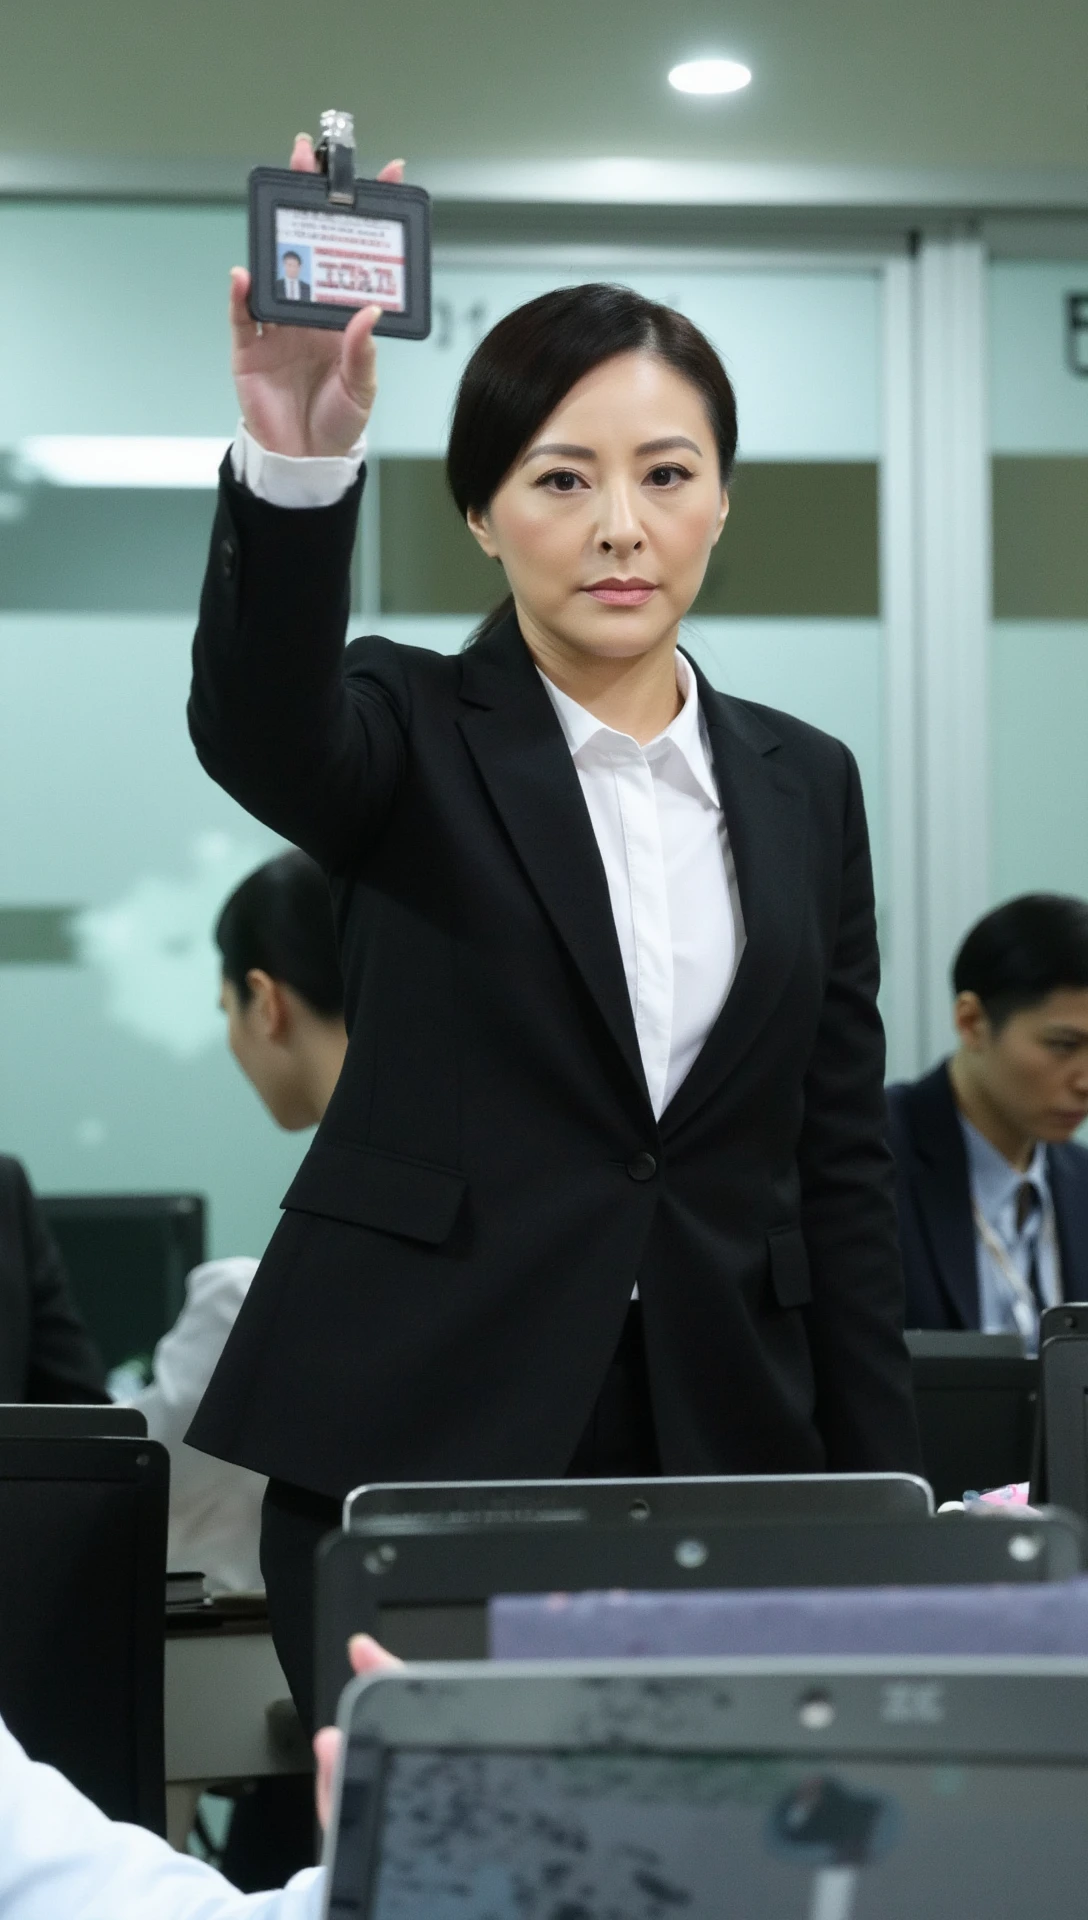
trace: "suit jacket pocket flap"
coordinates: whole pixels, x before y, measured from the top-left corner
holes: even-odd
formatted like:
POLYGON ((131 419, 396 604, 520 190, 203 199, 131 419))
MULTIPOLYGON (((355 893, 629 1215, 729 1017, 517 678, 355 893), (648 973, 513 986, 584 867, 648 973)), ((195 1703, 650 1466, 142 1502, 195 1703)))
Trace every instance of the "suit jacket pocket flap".
POLYGON ((772 1288, 779 1306, 786 1308, 801 1307, 811 1302, 812 1294, 808 1256, 802 1232, 798 1227, 773 1229, 768 1235, 768 1242, 772 1288))
POLYGON ((372 1149, 315 1141, 282 1203, 283 1208, 322 1215, 431 1244, 443 1243, 450 1234, 467 1186, 463 1174, 372 1149))

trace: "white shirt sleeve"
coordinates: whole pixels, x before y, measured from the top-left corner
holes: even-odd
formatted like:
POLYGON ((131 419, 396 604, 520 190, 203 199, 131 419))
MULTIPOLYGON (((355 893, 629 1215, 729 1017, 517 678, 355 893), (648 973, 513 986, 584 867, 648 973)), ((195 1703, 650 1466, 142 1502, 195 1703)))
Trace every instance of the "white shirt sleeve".
MULTIPOLYGON (((140 1827, 110 1821, 54 1769, 31 1761, 0 1719, 0 1912, 5 1920, 60 1920, 194 1920, 320 1920, 324 1872, 314 1867, 296 1875, 284 1890, 252 1895, 241 1894, 214 1869, 191 1856, 175 1852, 166 1841, 140 1827)), ((73 1683, 73 1711, 77 1711, 78 1685, 73 1683)))
POLYGON ((186 1278, 186 1301, 176 1322, 154 1349, 152 1381, 130 1401, 146 1415, 149 1435, 172 1450, 179 1446, 201 1400, 242 1305, 258 1264, 254 1258, 238 1256, 205 1263, 192 1270, 186 1278))
POLYGON ((336 504, 354 484, 366 455, 365 431, 346 455, 331 457, 293 457, 269 451, 261 446, 240 420, 231 451, 231 464, 235 479, 257 497, 275 506, 286 508, 320 508, 336 504))
POLYGON ((187 1446, 185 1436, 243 1304, 258 1263, 252 1258, 238 1256, 209 1262, 192 1270, 186 1278, 186 1300, 177 1321, 155 1348, 151 1382, 129 1401, 146 1415, 149 1437, 164 1444, 170 1452, 170 1519, 168 1567, 202 1570, 212 1591, 256 1590, 263 1586, 259 1555, 261 1508, 266 1482, 262 1477, 187 1446))

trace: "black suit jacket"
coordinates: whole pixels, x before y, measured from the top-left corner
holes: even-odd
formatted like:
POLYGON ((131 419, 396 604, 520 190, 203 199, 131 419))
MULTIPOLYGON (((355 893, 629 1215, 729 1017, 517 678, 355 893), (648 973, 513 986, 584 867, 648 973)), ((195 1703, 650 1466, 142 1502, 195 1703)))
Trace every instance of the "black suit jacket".
MULTIPOLYGON (((907 1324, 910 1328, 977 1329, 979 1325, 977 1261, 966 1148, 945 1062, 917 1082, 896 1084, 888 1089, 889 1135, 896 1164, 897 1201, 906 1284, 907 1324)), ((1088 1151, 1073 1143, 1047 1148, 1048 1174, 1055 1213, 1065 1299, 1088 1299, 1088 1151)))
POLYGON ((107 1402, 102 1363, 70 1297, 60 1254, 34 1197, 24 1169, 16 1159, 0 1155, 0 1402, 107 1402))
MULTIPOLYGON (((299 290, 299 302, 308 303, 311 298, 311 288, 310 284, 299 279, 297 283, 299 290)), ((281 278, 275 281, 275 298, 285 302, 288 298, 285 279, 281 278)))
POLYGON ((334 1497, 361 1479, 554 1476, 564 1473, 600 1387, 638 1281, 662 1465, 667 1472, 915 1468, 917 1458, 884 1108, 872 880, 858 772, 844 747, 794 719, 723 697, 697 676, 738 873, 747 943, 725 1008, 659 1124, 649 1102, 600 853, 556 714, 514 620, 454 658, 367 638, 342 650, 359 489, 328 510, 280 511, 239 489, 225 469, 195 644, 190 726, 203 766, 250 811, 311 853, 330 873, 344 966, 349 1047, 339 1083, 188 1437, 198 1447, 334 1497))

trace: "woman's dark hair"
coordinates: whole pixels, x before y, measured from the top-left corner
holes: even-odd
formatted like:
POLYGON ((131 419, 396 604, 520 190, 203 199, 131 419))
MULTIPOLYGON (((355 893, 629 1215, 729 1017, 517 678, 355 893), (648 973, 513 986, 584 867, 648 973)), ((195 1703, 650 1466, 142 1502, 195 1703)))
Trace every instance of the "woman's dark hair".
POLYGON ((215 928, 215 939, 222 957, 222 970, 245 1006, 252 997, 246 978, 251 969, 259 969, 292 989, 315 1013, 330 1019, 342 1014, 344 995, 329 889, 321 869, 306 855, 293 849, 265 863, 242 881, 223 906, 215 928))
POLYGON ((1016 897, 990 912, 969 931, 953 962, 952 981, 956 994, 970 990, 978 996, 995 1031, 999 1030, 1013 1014, 1037 1005, 1059 989, 1088 989, 1088 902, 1062 895, 1040 893, 1016 897))
MULTIPOLYGON (((640 351, 652 353, 692 384, 702 399, 714 434, 723 486, 729 479, 736 453, 737 421, 734 390, 716 351, 703 333, 681 314, 620 285, 590 284, 548 292, 500 319, 475 350, 462 375, 453 412, 446 463, 448 485, 461 516, 485 510, 521 452, 574 385, 597 366, 621 353, 640 351)), ((510 597, 485 620, 474 638, 481 638, 498 624, 514 604, 510 597)))

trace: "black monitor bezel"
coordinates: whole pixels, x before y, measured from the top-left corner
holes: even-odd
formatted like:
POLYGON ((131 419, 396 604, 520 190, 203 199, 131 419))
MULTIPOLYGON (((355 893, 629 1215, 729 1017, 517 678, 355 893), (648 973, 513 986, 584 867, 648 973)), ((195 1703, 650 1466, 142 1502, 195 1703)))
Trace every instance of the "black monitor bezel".
POLYGON ((445 1607, 462 1643, 482 1647, 486 1624, 479 1633, 464 1624, 475 1607, 486 1623, 487 1600, 498 1594, 628 1590, 657 1591, 932 1584, 1020 1584, 1071 1577, 1085 1565, 1085 1527, 1074 1515, 1056 1514, 1012 1520, 996 1512, 985 1517, 961 1514, 914 1521, 798 1522, 771 1524, 658 1523, 648 1527, 591 1523, 576 1527, 529 1524, 406 1532, 375 1524, 326 1536, 316 1558, 315 1687, 319 1721, 330 1717, 348 1675, 346 1648, 349 1635, 362 1631, 382 1639, 381 1609, 417 1609, 439 1626, 445 1607), (1011 1556, 1010 1541, 1029 1532, 1038 1547, 1033 1557, 1011 1556), (708 1550, 701 1561, 677 1552, 696 1532, 708 1550))
POLYGON ((1088 1659, 1042 1657, 772 1658, 717 1658, 413 1666, 409 1671, 358 1678, 342 1694, 338 1719, 344 1736, 324 1850, 327 1877, 325 1914, 367 1920, 380 1841, 382 1784, 388 1761, 397 1751, 641 1752, 778 1757, 804 1765, 874 1762, 1088 1767, 1088 1659))

